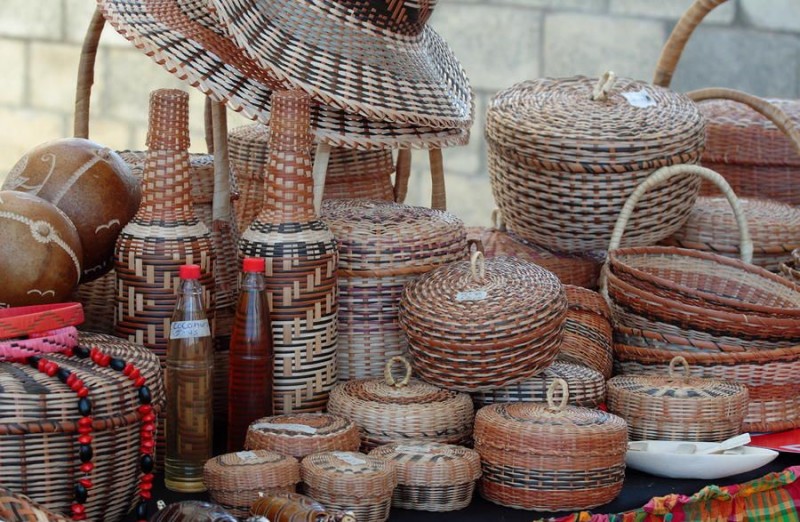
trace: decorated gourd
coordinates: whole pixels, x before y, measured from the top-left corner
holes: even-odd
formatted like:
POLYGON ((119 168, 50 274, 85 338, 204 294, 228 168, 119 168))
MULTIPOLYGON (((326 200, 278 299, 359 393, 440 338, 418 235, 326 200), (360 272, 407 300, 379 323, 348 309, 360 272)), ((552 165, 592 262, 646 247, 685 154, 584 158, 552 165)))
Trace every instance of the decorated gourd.
MULTIPOLYGON (((325 507, 311 498, 300 494, 292 493, 283 493, 258 500, 252 505, 251 514, 257 516, 266 516, 270 522, 356 522, 355 517, 352 512, 344 511, 328 512, 325 507)), ((258 520, 254 517, 247 521, 258 520)))
POLYGON ((189 500, 170 504, 159 511, 149 519, 149 522, 237 522, 237 519, 220 506, 209 502, 196 500, 189 500))

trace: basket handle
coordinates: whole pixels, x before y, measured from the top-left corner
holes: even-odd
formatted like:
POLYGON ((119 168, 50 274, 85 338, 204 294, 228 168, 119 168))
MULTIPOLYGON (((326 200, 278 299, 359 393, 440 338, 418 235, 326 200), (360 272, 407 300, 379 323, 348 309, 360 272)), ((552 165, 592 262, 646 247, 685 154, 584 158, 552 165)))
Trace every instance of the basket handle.
POLYGON ((407 386, 410 380, 412 372, 412 368, 410 363, 405 357, 399 356, 394 356, 387 361, 384 368, 384 379, 388 385, 398 388, 407 386), (393 368, 396 363, 400 363, 404 368, 404 372, 403 376, 399 381, 395 379, 394 375, 391 373, 393 368))
POLYGON ((610 93, 616 81, 616 74, 612 71, 606 71, 598 80, 593 90, 591 97, 591 101, 607 101, 609 93, 610 93))
POLYGON ((659 57, 652 84, 664 87, 669 87, 676 68, 686 44, 696 28, 710 11, 727 0, 696 0, 679 20, 666 42, 659 57))
POLYGON ((562 411, 567 405, 569 398, 569 391, 568 384, 563 378, 555 378, 547 388, 546 396, 548 407, 548 409, 558 412, 562 411), (560 389, 561 395, 561 399, 558 405, 555 404, 555 394, 557 388, 560 389))
POLYGON ((491 221, 491 225, 495 230, 500 231, 506 231, 506 226, 503 218, 502 211, 496 207, 492 211, 490 219, 491 221))
POLYGON ((791 142, 796 153, 800 156, 800 130, 790 116, 777 106, 762 98, 737 90, 725 88, 707 88, 688 92, 687 96, 696 102, 718 99, 725 99, 741 103, 748 106, 768 119, 785 134, 791 142))
POLYGON ((483 281, 485 276, 485 258, 483 252, 479 250, 477 250, 471 254, 470 261, 470 268, 472 276, 474 281, 479 283, 483 281))
POLYGON ((631 194, 626 201, 613 230, 608 250, 611 251, 619 248, 623 234, 634 208, 644 194, 653 187, 661 184, 670 178, 682 174, 694 174, 715 184, 727 199, 732 207, 738 225, 740 236, 740 257, 745 263, 750 263, 752 259, 753 247, 745 215, 740 203, 727 181, 719 174, 713 170, 695 165, 682 164, 662 167, 650 174, 631 194))
POLYGON ((676 374, 677 371, 676 368, 678 364, 682 364, 683 374, 683 378, 687 380, 690 376, 690 371, 688 361, 684 357, 680 356, 675 356, 670 362, 668 370, 669 370, 669 378, 673 379, 677 377, 676 374))

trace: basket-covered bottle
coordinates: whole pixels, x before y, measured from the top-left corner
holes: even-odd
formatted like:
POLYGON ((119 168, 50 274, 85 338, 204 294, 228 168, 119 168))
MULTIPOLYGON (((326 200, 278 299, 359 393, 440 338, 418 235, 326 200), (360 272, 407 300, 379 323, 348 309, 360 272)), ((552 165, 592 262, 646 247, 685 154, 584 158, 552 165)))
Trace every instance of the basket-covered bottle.
POLYGON ((328 228, 316 215, 313 203, 313 184, 311 155, 312 137, 309 126, 310 102, 308 95, 298 90, 276 92, 273 97, 264 203, 263 210, 242 235, 239 245, 240 255, 266 258, 266 285, 272 323, 275 356, 273 397, 275 414, 303 411, 320 411, 325 408, 330 390, 336 382, 336 352, 337 334, 336 273, 338 258, 334 237, 328 228))

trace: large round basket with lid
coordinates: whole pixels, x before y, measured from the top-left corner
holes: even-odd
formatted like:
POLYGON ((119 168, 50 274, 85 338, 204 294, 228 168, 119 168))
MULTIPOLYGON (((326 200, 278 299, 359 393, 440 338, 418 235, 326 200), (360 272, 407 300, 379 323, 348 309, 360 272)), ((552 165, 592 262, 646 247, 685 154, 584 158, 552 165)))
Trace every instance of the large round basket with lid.
POLYGON ((328 405, 328 411, 351 419, 361 429, 362 447, 367 450, 383 444, 413 440, 422 440, 458 444, 465 444, 470 438, 474 416, 473 402, 467 394, 442 389, 411 377, 411 366, 403 357, 393 357, 386 365, 384 378, 357 380, 340 383, 332 390, 328 405), (396 363, 402 364, 405 370, 404 376, 398 379, 392 375, 391 366, 396 363))
POLYGON ((442 387, 462 391, 478 391, 521 381, 540 372, 555 359, 562 337, 567 305, 564 287, 555 275, 535 264, 514 258, 498 257, 484 261, 481 252, 474 252, 471 261, 455 262, 430 272, 405 287, 401 301, 400 322, 409 339, 409 351, 415 368, 424 380, 442 387))
POLYGON ((246 448, 252 450, 268 450, 298 458, 302 458, 313 453, 329 451, 354 451, 359 448, 360 438, 357 426, 349 419, 340 415, 321 413, 298 413, 264 417, 253 422, 248 428, 245 443, 246 448))
MULTIPOLYGON (((526 239, 551 250, 567 252, 581 252, 606 248, 616 219, 628 195, 656 168, 667 165, 698 162, 704 142, 704 122, 695 104, 685 96, 641 81, 619 78, 607 73, 600 81, 582 76, 558 79, 546 78, 520 83, 495 95, 489 106, 486 125, 489 169, 494 196, 511 231, 526 239)), ((651 244, 670 235, 684 223, 698 194, 700 179, 687 173, 651 193, 625 241, 628 246, 651 244)))
POLYGON ((322 217, 336 237, 339 250, 338 279, 339 300, 337 360, 338 376, 341 380, 377 377, 383 374, 384 365, 391 357, 406 354, 408 342, 398 322, 399 301, 405 284, 440 265, 466 258, 467 253, 465 229, 461 220, 448 212, 381 201, 331 200, 323 203, 322 217))
POLYGON ((627 444, 627 427, 625 421, 618 416, 597 410, 565 405, 568 399, 567 386, 564 381, 556 381, 548 391, 548 404, 527 402, 494 404, 480 409, 476 416, 474 437, 475 447, 481 456, 483 474, 479 482, 479 491, 484 498, 499 504, 517 508, 547 511, 569 511, 589 508, 609 502, 619 494, 623 485, 627 444), (560 385, 562 392, 561 401, 556 405, 555 392, 560 385))
POLYGON ((749 401, 748 390, 744 385, 717 379, 691 377, 686 359, 677 355, 670 363, 668 375, 618 375, 607 382, 608 392, 607 404, 609 411, 625 419, 628 424, 630 440, 665 440, 722 441, 741 432, 749 401), (680 364, 684 369, 680 376, 675 367, 680 364))

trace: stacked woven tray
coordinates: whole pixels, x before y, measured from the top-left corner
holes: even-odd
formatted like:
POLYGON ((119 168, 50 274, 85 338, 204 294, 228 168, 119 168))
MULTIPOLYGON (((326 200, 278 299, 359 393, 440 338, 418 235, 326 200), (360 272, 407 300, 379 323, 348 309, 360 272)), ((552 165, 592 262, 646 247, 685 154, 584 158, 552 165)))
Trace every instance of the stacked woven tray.
POLYGON ((398 312, 401 294, 405 285, 438 266, 466 258, 467 253, 465 231, 461 220, 444 211, 379 201, 331 200, 323 203, 322 218, 328 225, 336 238, 339 250, 338 299, 339 304, 337 362, 339 379, 360 379, 382 375, 386 363, 391 357, 406 354, 408 341, 398 322, 398 312))
POLYGON ((313 453, 332 451, 356 451, 360 445, 360 436, 356 424, 347 418, 336 414, 314 413, 300 413, 266 417, 256 420, 249 426, 244 446, 251 450, 270 450, 281 454, 302 458, 313 453))

